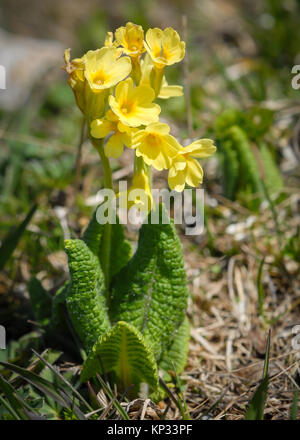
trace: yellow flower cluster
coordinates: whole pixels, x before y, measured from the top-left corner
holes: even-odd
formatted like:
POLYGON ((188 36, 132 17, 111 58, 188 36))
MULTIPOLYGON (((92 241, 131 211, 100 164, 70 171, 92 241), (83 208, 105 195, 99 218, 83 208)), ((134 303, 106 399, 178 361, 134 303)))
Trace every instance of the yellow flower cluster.
POLYGON ((181 61, 185 54, 185 44, 175 30, 169 27, 163 30, 156 28, 147 30, 145 37, 141 26, 128 22, 125 27, 118 28, 114 33, 108 32, 103 48, 87 52, 81 59, 70 59, 70 49, 65 51, 66 70, 69 75, 69 83, 75 95, 77 104, 86 118, 91 139, 108 139, 104 148, 105 156, 117 158, 121 155, 125 146, 135 150, 138 165, 133 181, 133 188, 143 187, 148 195, 150 186, 148 168, 152 166, 158 170, 169 169, 168 183, 171 189, 182 191, 186 184, 195 188, 202 182, 203 172, 197 159, 210 156, 216 149, 210 139, 200 139, 184 148, 170 133, 170 126, 159 121, 161 109, 154 99, 167 99, 171 97, 182 96, 182 86, 168 85, 165 75, 165 68, 181 61))

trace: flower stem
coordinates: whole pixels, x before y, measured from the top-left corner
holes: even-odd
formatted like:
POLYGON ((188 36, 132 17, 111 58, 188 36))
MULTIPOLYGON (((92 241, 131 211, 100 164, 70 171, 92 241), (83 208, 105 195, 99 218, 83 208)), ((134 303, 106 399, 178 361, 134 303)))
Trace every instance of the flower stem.
POLYGON ((152 78, 152 86, 155 92, 155 97, 157 98, 159 94, 161 89, 164 72, 164 69, 162 68, 159 69, 155 67, 152 72, 153 77, 152 78))
POLYGON ((147 165, 144 161, 142 157, 139 157, 135 156, 134 163, 134 172, 135 174, 140 173, 143 169, 147 176, 148 176, 150 189, 152 188, 152 175, 151 166, 147 165))
MULTIPOLYGON (((112 226, 109 221, 104 225, 104 229, 100 254, 100 258, 101 264, 105 279, 106 291, 108 297, 108 291, 110 278, 109 274, 110 270, 111 241, 112 226)), ((106 156, 104 152, 103 144, 103 140, 97 139, 90 137, 91 142, 98 152, 102 163, 104 173, 104 177, 105 187, 108 189, 113 189, 112 184, 112 174, 109 160, 106 156)))
POLYGON ((141 77, 141 70, 139 57, 133 57, 131 58, 132 68, 132 76, 136 85, 138 85, 140 81, 141 77))

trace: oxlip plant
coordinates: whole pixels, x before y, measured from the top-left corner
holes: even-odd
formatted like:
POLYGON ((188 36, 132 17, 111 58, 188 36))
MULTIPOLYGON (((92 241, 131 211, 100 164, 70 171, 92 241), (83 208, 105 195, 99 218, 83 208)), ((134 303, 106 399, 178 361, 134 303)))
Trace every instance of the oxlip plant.
POLYGON ((140 230, 137 250, 132 257, 130 244, 125 238, 121 222, 100 224, 95 213, 81 239, 66 240, 65 247, 68 257, 70 280, 57 294, 54 302, 52 324, 56 325, 59 320, 59 306, 65 303, 73 326, 84 348, 86 355, 81 374, 82 381, 86 381, 98 374, 108 374, 111 380, 124 390, 130 387, 132 392, 137 395, 142 383, 146 383, 152 396, 159 395, 159 376, 168 380, 170 372, 180 373, 186 364, 189 336, 189 326, 186 314, 188 292, 181 246, 172 221, 163 222, 162 218, 166 213, 162 205, 154 206, 151 190, 151 169, 168 170, 168 183, 171 190, 182 192, 186 185, 196 187, 202 183, 203 171, 197 159, 210 156, 216 150, 212 140, 204 139, 196 140, 184 148, 170 133, 170 127, 158 119, 162 108, 154 101, 183 95, 182 87, 168 84, 165 75, 166 68, 181 61, 185 54, 185 44, 174 29, 149 29, 145 35, 142 27, 130 22, 113 32, 108 32, 103 48, 89 51, 80 58, 71 60, 69 49, 65 51, 66 72, 78 106, 86 120, 89 139, 99 154, 103 169, 106 188, 113 189, 110 157, 117 158, 123 153, 124 147, 134 150, 134 174, 132 184, 126 194, 129 208, 135 205, 140 209, 151 213, 151 209, 158 210, 159 224, 151 224, 151 220, 145 222, 140 230), (140 189, 146 197, 135 197, 134 189, 140 189))

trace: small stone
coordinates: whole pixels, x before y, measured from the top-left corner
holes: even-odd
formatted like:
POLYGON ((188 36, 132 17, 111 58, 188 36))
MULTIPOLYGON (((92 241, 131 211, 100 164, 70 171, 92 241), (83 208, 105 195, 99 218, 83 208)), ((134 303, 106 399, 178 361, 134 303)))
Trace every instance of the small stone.
POLYGON ((37 81, 40 81, 50 68, 56 66, 59 70, 63 64, 63 46, 59 42, 51 40, 44 40, 14 35, 0 29, 0 108, 7 111, 15 111, 26 104, 26 101, 29 97, 32 88, 37 81))

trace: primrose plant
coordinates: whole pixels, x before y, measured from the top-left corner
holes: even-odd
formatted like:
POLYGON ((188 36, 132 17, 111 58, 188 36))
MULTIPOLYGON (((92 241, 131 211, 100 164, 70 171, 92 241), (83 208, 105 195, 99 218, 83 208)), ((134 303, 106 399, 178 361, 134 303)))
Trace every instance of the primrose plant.
POLYGON ((131 386, 134 394, 138 394, 142 383, 146 383, 151 394, 159 393, 159 374, 168 381, 170 371, 178 373, 185 367, 189 336, 189 327, 186 313, 188 292, 181 246, 172 221, 162 222, 166 212, 162 205, 155 206, 151 193, 151 169, 168 170, 168 182, 170 189, 181 192, 186 184, 195 188, 202 182, 203 172, 197 159, 210 156, 216 149, 210 139, 199 139, 184 148, 170 133, 170 126, 159 121, 160 107, 154 100, 182 96, 182 87, 168 84, 165 77, 165 68, 181 61, 185 53, 185 44, 174 29, 149 29, 145 36, 142 27, 129 22, 114 32, 108 32, 103 48, 89 51, 81 58, 70 60, 70 49, 65 52, 66 71, 79 108, 86 119, 89 139, 99 154, 102 164, 106 188, 113 189, 111 168, 109 158, 118 158, 123 152, 124 146, 134 151, 133 178, 132 184, 125 196, 129 209, 133 205, 150 213, 152 209, 159 210, 159 224, 152 224, 148 220, 141 226, 137 250, 132 257, 130 243, 125 239, 123 227, 119 220, 115 223, 99 224, 95 213, 81 239, 66 240, 65 246, 69 264, 70 280, 56 295, 53 310, 53 323, 57 322, 59 306, 65 302, 73 326, 87 354, 80 374, 83 382, 99 374, 105 373, 124 390, 131 386), (145 197, 136 197, 133 193, 134 188, 140 190, 145 197))

